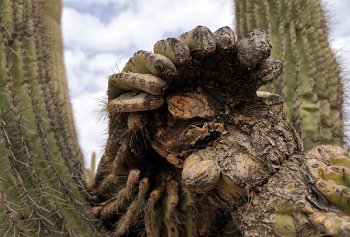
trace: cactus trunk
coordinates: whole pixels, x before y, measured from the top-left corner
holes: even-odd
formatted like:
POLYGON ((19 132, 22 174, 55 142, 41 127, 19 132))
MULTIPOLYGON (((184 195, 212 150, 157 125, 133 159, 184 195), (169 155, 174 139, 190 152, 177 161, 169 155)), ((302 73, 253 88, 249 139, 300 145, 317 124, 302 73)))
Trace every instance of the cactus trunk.
POLYGON ((343 94, 339 67, 329 45, 327 36, 328 32, 324 10, 318 0, 297 0, 293 1, 283 0, 264 0, 260 1, 250 0, 235 0, 236 10, 236 33, 240 38, 250 30, 256 28, 264 29, 270 37, 273 48, 271 56, 282 61, 284 70, 280 78, 271 85, 262 89, 282 95, 286 102, 286 112, 289 119, 303 140, 305 151, 317 145, 324 144, 343 145, 343 129, 342 110, 343 94))
POLYGON ((7 236, 102 236, 91 216, 83 170, 83 157, 78 145, 68 93, 64 66, 60 24, 61 10, 62 6, 59 0, 48 1, 40 0, 2 0, 0 4, 0 35, 0 145, 0 233, 7 236))

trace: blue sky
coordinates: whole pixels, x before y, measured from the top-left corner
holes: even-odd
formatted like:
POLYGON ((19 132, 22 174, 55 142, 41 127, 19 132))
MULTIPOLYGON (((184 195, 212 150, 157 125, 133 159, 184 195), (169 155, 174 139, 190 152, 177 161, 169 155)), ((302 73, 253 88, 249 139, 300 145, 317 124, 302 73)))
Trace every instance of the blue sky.
MULTIPOLYGON (((63 0, 62 28, 65 51, 65 61, 69 87, 75 120, 79 136, 79 141, 85 157, 87 158, 86 165, 89 166, 89 158, 94 150, 101 157, 106 136, 106 122, 97 120, 98 116, 97 110, 102 106, 96 100, 104 97, 107 86, 107 76, 118 71, 116 64, 121 71, 126 61, 132 56, 134 52, 140 49, 151 51, 154 43, 160 39, 176 36, 199 25, 205 25, 213 31, 223 26, 229 26, 234 30, 234 11, 233 0, 179 0, 175 1, 164 0, 63 0)), ((345 70, 350 71, 350 1, 346 0, 321 1, 326 3, 329 13, 332 17, 330 23, 331 43, 332 47, 338 54, 345 70)))

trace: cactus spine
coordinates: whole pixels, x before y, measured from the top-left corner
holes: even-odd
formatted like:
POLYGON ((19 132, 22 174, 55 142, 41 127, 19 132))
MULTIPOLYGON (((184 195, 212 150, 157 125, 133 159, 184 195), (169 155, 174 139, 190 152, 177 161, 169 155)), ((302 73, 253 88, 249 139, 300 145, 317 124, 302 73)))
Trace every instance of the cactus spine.
POLYGON ((304 143, 304 149, 308 150, 317 145, 324 144, 343 145, 342 95, 342 87, 339 68, 335 58, 329 46, 327 36, 328 32, 323 8, 318 0, 297 0, 293 1, 283 0, 264 0, 260 1, 250 0, 235 0, 236 9, 236 32, 239 37, 243 36, 246 32, 257 27, 266 30, 273 46, 271 57, 283 61, 284 72, 274 84, 263 88, 265 90, 282 95, 286 102, 286 110, 288 118, 300 135, 304 143))
POLYGON ((48 1, 40 0, 2 0, 0 4, 0 102, 0 224, 0 233, 4 236, 60 236, 64 235, 73 236, 101 236, 101 231, 97 230, 98 226, 93 220, 90 214, 90 207, 87 202, 88 195, 82 169, 83 165, 82 155, 77 142, 68 94, 62 54, 62 45, 60 27, 61 4, 59 0, 48 1))

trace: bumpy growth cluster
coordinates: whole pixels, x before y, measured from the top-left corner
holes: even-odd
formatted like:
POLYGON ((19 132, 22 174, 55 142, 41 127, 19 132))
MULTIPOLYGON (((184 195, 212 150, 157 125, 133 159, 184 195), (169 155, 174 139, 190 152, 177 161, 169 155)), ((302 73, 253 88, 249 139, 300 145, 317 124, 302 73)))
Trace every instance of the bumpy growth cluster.
POLYGON ((306 154, 297 154, 290 158, 280 171, 270 178, 267 184, 263 187, 263 191, 252 198, 250 202, 245 204, 238 208, 238 213, 231 212, 233 219, 240 218, 240 229, 248 236, 319 236, 323 234, 330 236, 348 236, 350 233, 350 218, 349 214, 350 200, 349 169, 350 155, 349 150, 334 146, 319 146, 311 150, 306 154), (247 208, 253 210, 252 212, 246 212, 247 208))
MULTIPOLYGON (((192 236, 223 235, 235 228, 228 218, 229 213, 243 234, 249 236, 251 223, 244 218, 255 212, 251 205, 251 197, 264 192, 272 177, 277 177, 289 162, 293 163, 297 155, 302 161, 306 158, 301 153, 302 145, 298 136, 293 128, 286 120, 283 107, 283 100, 277 95, 264 92, 257 92, 258 88, 275 80, 282 73, 282 65, 280 61, 269 58, 272 47, 268 38, 263 30, 257 29, 250 32, 238 42, 235 33, 228 27, 221 28, 213 33, 206 27, 200 26, 177 37, 158 41, 154 46, 154 53, 143 51, 136 52, 121 72, 110 76, 109 81, 107 110, 110 118, 108 139, 105 153, 99 166, 91 193, 95 196, 97 204, 93 209, 94 214, 104 220, 117 237, 136 232, 143 236, 192 236), (240 208, 250 204, 244 213, 240 208)), ((274 229, 277 222, 270 221, 267 225, 274 229)))

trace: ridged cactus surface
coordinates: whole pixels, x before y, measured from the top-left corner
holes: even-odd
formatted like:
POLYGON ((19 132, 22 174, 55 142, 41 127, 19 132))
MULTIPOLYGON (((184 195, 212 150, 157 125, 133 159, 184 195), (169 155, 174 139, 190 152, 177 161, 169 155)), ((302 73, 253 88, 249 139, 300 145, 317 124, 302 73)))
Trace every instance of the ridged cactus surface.
POLYGON ((48 1, 44 0, 0 0, 0 7, 0 184, 0 236, 103 236, 90 214, 90 207, 87 201, 88 195, 82 169, 83 165, 82 155, 77 143, 68 94, 62 54, 62 46, 60 26, 61 2, 57 0, 48 1))
POLYGON ((327 37, 328 33, 324 9, 318 0, 264 0, 260 1, 252 0, 235 0, 236 30, 238 37, 242 36, 251 29, 258 28, 266 30, 271 40, 273 47, 271 54, 272 57, 282 61, 284 70, 280 78, 271 85, 262 89, 284 96, 286 104, 286 112, 289 120, 294 126, 304 142, 304 149, 308 150, 317 145, 324 144, 343 145, 342 95, 342 86, 338 64, 330 48, 327 37))

